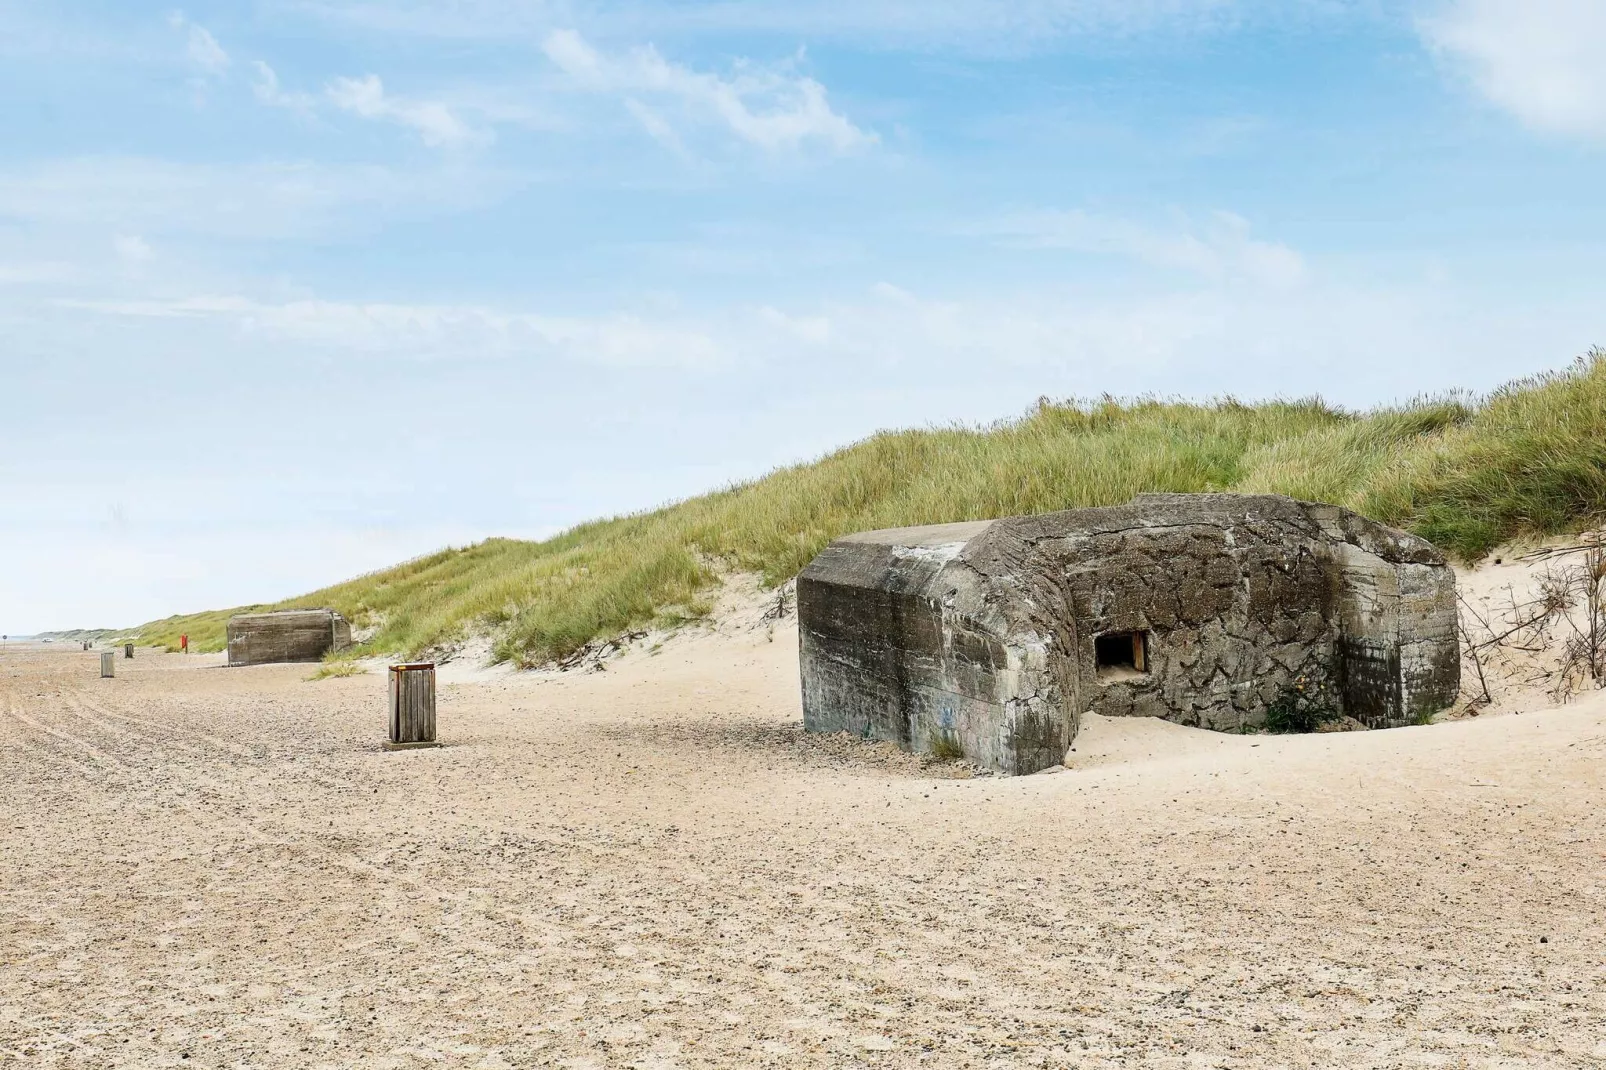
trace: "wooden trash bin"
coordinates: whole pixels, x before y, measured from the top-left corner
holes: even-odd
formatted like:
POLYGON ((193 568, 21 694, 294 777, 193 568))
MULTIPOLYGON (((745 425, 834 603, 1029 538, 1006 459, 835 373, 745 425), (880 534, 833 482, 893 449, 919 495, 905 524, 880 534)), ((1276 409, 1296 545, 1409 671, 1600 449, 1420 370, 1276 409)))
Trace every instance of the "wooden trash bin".
POLYGON ((134 643, 130 642, 125 644, 124 653, 125 658, 130 659, 134 658, 134 643))
POLYGON ((115 678, 116 653, 112 651, 105 651, 100 654, 100 674, 101 678, 115 678))
POLYGON ((433 663, 391 665, 389 681, 389 737, 384 746, 388 751, 439 746, 436 734, 435 683, 435 667, 433 663))

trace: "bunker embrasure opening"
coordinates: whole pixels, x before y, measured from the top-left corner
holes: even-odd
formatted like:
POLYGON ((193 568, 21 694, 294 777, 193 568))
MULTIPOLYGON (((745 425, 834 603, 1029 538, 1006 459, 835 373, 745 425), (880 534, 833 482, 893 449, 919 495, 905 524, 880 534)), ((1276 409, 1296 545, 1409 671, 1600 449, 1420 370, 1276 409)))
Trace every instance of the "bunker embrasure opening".
POLYGON ((1096 669, 1100 679, 1121 679, 1147 674, 1147 653, 1148 633, 1141 631, 1107 633, 1096 636, 1094 641, 1096 669))

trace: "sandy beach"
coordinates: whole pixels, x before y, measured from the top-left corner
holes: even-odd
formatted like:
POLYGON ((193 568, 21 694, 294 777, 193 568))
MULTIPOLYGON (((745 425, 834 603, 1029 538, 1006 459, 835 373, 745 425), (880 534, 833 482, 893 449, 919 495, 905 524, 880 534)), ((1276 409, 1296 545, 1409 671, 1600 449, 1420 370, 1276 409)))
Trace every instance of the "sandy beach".
POLYGON ((442 673, 440 750, 383 753, 384 675, 308 681, 308 665, 225 669, 219 657, 140 653, 108 681, 78 647, 10 647, 0 659, 0 1060, 5 1067, 1336 1067, 1588 1067, 1606 1062, 1606 828, 1606 701, 1596 692, 1565 706, 1400 730, 1287 737, 1224 736, 1141 719, 1088 721, 1066 772, 1019 778, 980 777, 849 739, 805 737, 798 712, 795 632, 786 625, 632 651, 603 670, 562 674, 442 673))

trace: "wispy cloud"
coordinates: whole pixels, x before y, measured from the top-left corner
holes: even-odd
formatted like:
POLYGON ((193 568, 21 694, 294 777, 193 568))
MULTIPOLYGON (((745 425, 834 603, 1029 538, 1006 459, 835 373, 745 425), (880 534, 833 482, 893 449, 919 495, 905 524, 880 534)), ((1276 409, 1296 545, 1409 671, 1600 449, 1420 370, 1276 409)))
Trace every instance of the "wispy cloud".
POLYGON ((1212 281, 1242 278, 1265 285, 1284 287, 1299 283, 1306 273, 1302 256, 1289 246, 1253 238, 1248 220, 1229 212, 1214 212, 1200 225, 1185 219, 1168 228, 1074 210, 1052 210, 1006 216, 974 228, 980 233, 1016 247, 1063 250, 1125 258, 1154 267, 1184 271, 1212 281))
POLYGON ((181 12, 175 11, 169 15, 169 25, 186 33, 186 55, 189 61, 207 75, 222 76, 228 69, 231 62, 228 54, 213 35, 204 27, 191 21, 181 12))
POLYGON ((397 96, 389 92, 379 76, 371 73, 360 77, 336 77, 327 84, 321 97, 305 92, 285 89, 272 65, 260 60, 251 63, 253 96, 262 104, 296 111, 309 116, 324 106, 367 120, 392 123, 411 130, 426 145, 438 148, 451 148, 486 143, 494 138, 493 131, 472 126, 444 101, 397 96))
POLYGON ((477 306, 349 302, 313 299, 273 302, 235 295, 202 295, 177 299, 63 300, 60 305, 88 312, 144 319, 210 320, 225 323, 244 334, 386 358, 449 360, 466 356, 523 356, 619 367, 707 368, 730 362, 733 352, 700 327, 665 321, 646 321, 627 313, 590 318, 506 310, 477 306))
MULTIPOLYGON (((890 389, 910 373, 960 392, 991 391, 1010 383, 1084 392, 1295 393, 1322 388, 1348 404, 1401 396, 1447 381, 1466 382, 1471 369, 1486 369, 1526 331, 1550 346, 1588 320, 1588 311, 1575 303, 1539 327, 1498 307, 1470 312, 1465 296, 1426 285, 1372 287, 1320 279, 1290 290, 1239 275, 1216 285, 1124 286, 1092 294, 1077 286, 935 292, 885 283, 826 299, 582 316, 488 305, 375 303, 316 298, 282 301, 242 295, 107 298, 61 302, 81 320, 109 317, 148 325, 105 328, 110 332, 193 339, 232 339, 241 352, 327 354, 338 362, 404 362, 558 364, 671 371, 765 382, 766 370, 793 378, 803 370, 820 405, 831 392, 817 384, 852 380, 860 392, 890 389)), ((934 418, 912 410, 908 419, 934 418)))
POLYGON ((639 98, 649 96, 677 106, 684 122, 715 121, 745 141, 769 151, 794 150, 813 143, 841 153, 874 143, 876 137, 831 108, 825 87, 812 78, 778 68, 742 63, 727 78, 667 61, 654 47, 647 46, 612 55, 596 49, 575 30, 558 30, 548 34, 543 45, 546 56, 568 76, 575 87, 588 91, 618 95, 634 104, 630 108, 651 134, 663 141, 674 128, 658 111, 649 111, 639 98))
MULTIPOLYGON (((359 77, 336 77, 326 85, 323 95, 328 104, 341 111, 369 120, 391 122, 410 129, 430 147, 454 147, 491 140, 491 131, 470 127, 443 101, 400 97, 387 92, 380 77, 372 73, 359 77)), ((231 57, 207 29, 188 19, 181 11, 170 13, 169 24, 187 34, 187 59, 208 78, 225 79, 231 66, 231 57)), ((259 58, 250 62, 252 92, 258 101, 269 106, 286 108, 309 114, 317 108, 320 100, 311 94, 285 90, 274 68, 259 58)))
POLYGON ((253 72, 252 88, 254 96, 262 103, 270 106, 287 108, 303 112, 310 112, 316 105, 316 98, 307 93, 287 91, 281 85, 275 70, 264 61, 254 60, 251 65, 253 72))
POLYGON ((682 140, 672 125, 654 109, 633 97, 627 97, 624 102, 626 108, 650 137, 678 155, 687 156, 687 150, 682 140))
POLYGON ((153 259, 155 254, 148 242, 138 235, 119 235, 114 240, 114 248, 118 257, 124 263, 131 266, 143 264, 153 259))
POLYGON ((393 122, 412 129, 424 143, 433 147, 458 146, 485 140, 491 136, 489 132, 476 130, 463 122, 444 102, 399 98, 387 93, 379 76, 371 74, 358 78, 338 77, 327 86, 326 95, 337 108, 365 119, 393 122))
POLYGON ((1487 99, 1534 129, 1561 135, 1597 139, 1606 138, 1606 6, 1596 0, 1448 0, 1419 24, 1427 42, 1463 71, 1487 99))
POLYGON ((498 176, 451 166, 404 170, 382 166, 299 163, 187 163, 149 158, 107 155, 50 160, 0 168, 0 215, 59 236, 85 231, 139 234, 149 239, 175 234, 212 240, 284 240, 359 230, 400 214, 480 204, 502 190, 498 176))

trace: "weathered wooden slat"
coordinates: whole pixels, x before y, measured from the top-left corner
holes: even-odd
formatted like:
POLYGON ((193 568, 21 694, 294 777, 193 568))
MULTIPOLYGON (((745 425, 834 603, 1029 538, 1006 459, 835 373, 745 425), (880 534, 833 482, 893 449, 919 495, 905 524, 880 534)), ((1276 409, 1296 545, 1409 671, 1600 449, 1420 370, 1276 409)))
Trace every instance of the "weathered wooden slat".
POLYGON ((389 737, 385 743, 386 749, 402 749, 437 746, 435 699, 435 666, 430 663, 391 665, 389 683, 389 737))
POLYGON ((101 678, 115 678, 116 655, 114 651, 105 651, 100 654, 100 674, 101 678))

